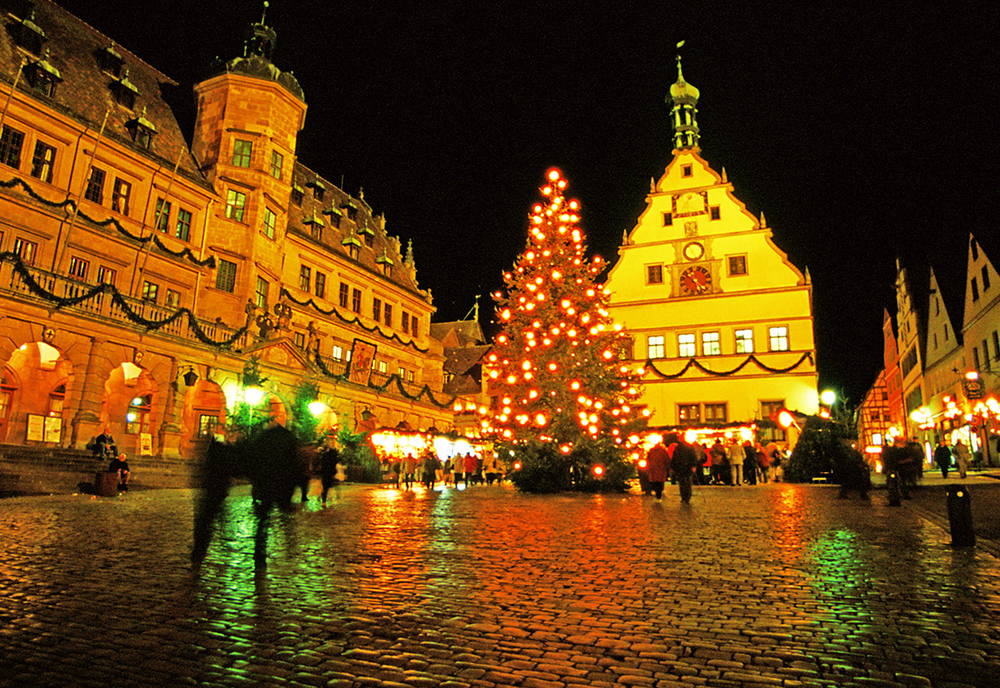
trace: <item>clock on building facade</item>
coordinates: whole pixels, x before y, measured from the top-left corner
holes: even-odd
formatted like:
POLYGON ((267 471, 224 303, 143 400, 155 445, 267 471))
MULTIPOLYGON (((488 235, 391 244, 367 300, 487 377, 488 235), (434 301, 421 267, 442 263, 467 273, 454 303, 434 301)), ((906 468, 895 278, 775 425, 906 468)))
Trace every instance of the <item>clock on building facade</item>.
POLYGON ((706 268, 702 266, 694 266, 686 269, 681 273, 680 280, 680 285, 682 293, 689 295, 698 295, 710 292, 712 287, 712 277, 710 271, 706 268))

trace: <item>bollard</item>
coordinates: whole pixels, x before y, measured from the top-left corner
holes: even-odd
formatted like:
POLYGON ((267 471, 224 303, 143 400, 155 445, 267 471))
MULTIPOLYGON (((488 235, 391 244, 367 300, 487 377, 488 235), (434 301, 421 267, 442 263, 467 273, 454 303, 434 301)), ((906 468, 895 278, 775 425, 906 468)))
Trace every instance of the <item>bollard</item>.
POLYGON ((975 547, 975 537, 971 511, 971 500, 968 488, 963 485, 949 485, 947 489, 947 508, 950 524, 953 547, 975 547))
POLYGON ((897 471, 891 471, 886 478, 886 485, 888 493, 889 506, 901 506, 900 479, 897 471))

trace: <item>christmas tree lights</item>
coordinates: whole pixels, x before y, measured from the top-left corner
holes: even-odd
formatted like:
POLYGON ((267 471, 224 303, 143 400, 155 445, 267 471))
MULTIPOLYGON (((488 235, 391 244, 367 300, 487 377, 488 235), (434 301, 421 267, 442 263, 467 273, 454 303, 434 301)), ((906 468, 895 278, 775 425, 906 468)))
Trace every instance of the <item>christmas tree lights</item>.
MULTIPOLYGON (((584 232, 580 226, 580 202, 565 197, 567 183, 558 169, 550 169, 541 191, 542 199, 531 208, 527 244, 511 271, 504 274, 505 292, 493 293, 501 329, 489 358, 490 387, 499 391, 499 405, 492 424, 499 438, 515 444, 533 440, 555 443, 563 455, 591 456, 594 462, 620 461, 636 443, 638 430, 644 427, 647 414, 636 405, 640 393, 638 376, 618 359, 626 341, 620 327, 611 322, 607 309, 610 293, 596 281, 604 267, 601 257, 587 258, 584 232)), ((587 473, 611 475, 611 471, 586 468, 587 473)))

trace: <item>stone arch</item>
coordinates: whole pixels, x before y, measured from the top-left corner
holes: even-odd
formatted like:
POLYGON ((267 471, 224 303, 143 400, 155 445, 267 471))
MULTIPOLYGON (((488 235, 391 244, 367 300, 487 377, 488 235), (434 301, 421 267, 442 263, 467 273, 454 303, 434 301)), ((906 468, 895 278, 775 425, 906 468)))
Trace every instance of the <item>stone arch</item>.
POLYGON ((181 456, 192 456, 197 453, 199 445, 224 430, 228 417, 227 399, 221 385, 212 380, 198 379, 194 385, 188 387, 184 397, 183 408, 181 415, 182 436, 181 443, 181 456))
POLYGON ((0 402, 8 406, 0 411, 6 416, 0 431, 0 440, 9 443, 22 444, 27 441, 27 423, 29 414, 61 419, 63 430, 68 427, 68 421, 64 416, 66 406, 65 402, 73 387, 73 365, 61 349, 43 341, 35 341, 21 345, 13 350, 4 366, 4 384, 6 400, 0 402))
POLYGON ((156 416, 159 387, 150 371, 131 362, 126 361, 111 369, 105 380, 103 397, 100 415, 101 428, 107 428, 116 439, 119 450, 128 453, 132 456, 139 456, 141 446, 141 435, 148 434, 155 438, 159 420, 156 416))

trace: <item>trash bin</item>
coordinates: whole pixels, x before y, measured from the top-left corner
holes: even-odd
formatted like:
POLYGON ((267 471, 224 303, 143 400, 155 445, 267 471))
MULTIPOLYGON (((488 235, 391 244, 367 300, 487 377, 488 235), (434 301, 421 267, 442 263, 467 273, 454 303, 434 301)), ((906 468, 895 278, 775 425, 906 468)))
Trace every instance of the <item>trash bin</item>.
POLYGON ((99 496, 110 497, 117 496, 118 492, 117 488, 118 484, 118 474, 110 472, 103 471, 95 473, 95 494, 99 496))
POLYGON ((901 506, 900 478, 897 471, 891 471, 886 478, 886 485, 888 493, 889 506, 901 506))
POLYGON ((975 537, 971 511, 971 499, 968 488, 963 485, 948 485, 947 490, 947 509, 949 518, 953 547, 975 547, 975 537))

